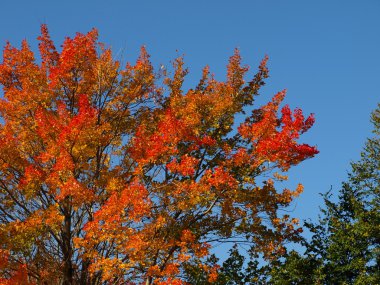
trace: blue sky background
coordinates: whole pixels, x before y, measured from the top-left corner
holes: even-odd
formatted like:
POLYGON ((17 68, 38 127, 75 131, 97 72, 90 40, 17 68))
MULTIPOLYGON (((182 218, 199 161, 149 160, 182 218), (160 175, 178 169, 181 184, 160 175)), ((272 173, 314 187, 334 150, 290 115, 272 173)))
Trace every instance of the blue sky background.
POLYGON ((118 0, 102 1, 97 0, 87 1, 3 1, 0 5, 0 45, 4 46, 7 39, 17 46, 25 37, 36 52, 40 24, 47 23, 52 36, 58 47, 66 36, 73 36, 77 31, 86 32, 95 27, 99 29, 101 41, 111 46, 115 55, 122 55, 124 60, 134 61, 141 45, 146 45, 154 66, 167 65, 176 56, 184 54, 186 63, 190 70, 186 87, 193 86, 199 77, 203 66, 208 64, 217 79, 224 79, 226 62, 236 46, 240 49, 244 62, 252 67, 251 75, 265 54, 269 55, 270 77, 257 104, 266 102, 278 91, 287 88, 288 94, 285 100, 292 108, 301 107, 306 114, 315 113, 317 123, 302 139, 306 142, 318 146, 320 154, 296 167, 290 173, 289 187, 294 187, 299 181, 305 185, 305 191, 295 204, 294 215, 304 219, 316 219, 322 201, 318 193, 328 191, 332 186, 333 192, 337 192, 349 169, 349 162, 358 159, 365 140, 370 134, 372 126, 369 121, 370 113, 380 101, 380 0, 352 0, 338 1, 326 0, 312 1, 298 0, 258 1, 254 0, 216 1, 151 0, 139 1, 118 0))

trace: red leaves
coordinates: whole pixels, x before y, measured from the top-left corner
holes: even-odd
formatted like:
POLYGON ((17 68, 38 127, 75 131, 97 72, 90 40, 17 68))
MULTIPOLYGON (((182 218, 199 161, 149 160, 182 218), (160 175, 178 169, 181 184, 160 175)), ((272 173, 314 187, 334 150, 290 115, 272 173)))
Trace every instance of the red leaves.
POLYGON ((78 113, 69 120, 62 130, 59 136, 59 141, 63 142, 67 141, 71 141, 73 142, 78 140, 80 136, 84 136, 83 131, 95 125, 97 110, 90 105, 88 96, 84 94, 80 94, 78 100, 78 113))
MULTIPOLYGON (((59 61, 55 65, 51 67, 51 71, 49 78, 51 81, 51 88, 61 84, 70 85, 76 84, 74 82, 80 78, 84 80, 87 86, 93 82, 94 82, 95 76, 93 68, 94 68, 93 64, 96 60, 97 56, 96 49, 96 44, 98 35, 97 30, 94 29, 85 35, 78 33, 76 35, 73 39, 67 37, 63 45, 63 49, 59 56, 59 61)), ((45 55, 45 60, 56 60, 54 51, 46 56, 45 55)), ((45 44, 48 48, 52 49, 47 38, 44 35, 45 44)), ((78 92, 84 92, 86 88, 84 88, 78 92)), ((46 46, 43 54, 45 54, 46 46)))
POLYGON ((156 129, 152 133, 148 128, 153 127, 151 126, 141 125, 137 130, 135 137, 134 136, 130 151, 133 158, 143 164, 149 161, 154 161, 163 155, 167 156, 174 155, 178 153, 177 145, 184 140, 189 140, 192 136, 191 131, 181 120, 177 119, 173 111, 169 109, 159 118, 156 129))
POLYGON ((66 105, 60 101, 57 104, 57 110, 51 111, 40 108, 36 111, 37 129, 37 133, 44 142, 48 146, 45 152, 40 154, 37 158, 44 164, 55 161, 49 172, 49 176, 46 181, 51 187, 59 189, 57 193, 57 200, 61 201, 68 196, 73 197, 73 204, 77 206, 85 201, 90 203, 94 198, 92 190, 88 189, 73 177, 75 169, 75 164, 74 159, 78 160, 80 155, 87 149, 87 142, 94 128, 97 113, 96 109, 91 106, 87 95, 80 95, 78 99, 77 114, 71 114, 67 110, 66 105))
POLYGON ((292 138, 297 139, 299 138, 299 135, 307 131, 314 124, 315 120, 314 115, 312 114, 305 120, 301 109, 295 109, 293 114, 288 105, 286 105, 286 106, 282 108, 281 113, 282 113, 281 122, 284 126, 283 128, 285 132, 287 132, 292 138))
POLYGON ((291 165, 295 165, 305 159, 313 156, 318 153, 317 148, 304 144, 298 144, 296 141, 302 133, 306 132, 314 124, 314 118, 312 114, 305 120, 302 112, 299 108, 292 112, 288 106, 283 107, 281 111, 282 115, 278 120, 277 113, 279 106, 285 95, 285 90, 274 96, 271 102, 262 108, 262 118, 258 122, 242 124, 239 128, 239 132, 243 138, 249 139, 254 146, 256 160, 260 163, 264 161, 276 162, 280 168, 287 170, 291 165))
POLYGON ((227 186, 228 188, 232 188, 236 186, 237 186, 238 182, 233 176, 224 169, 221 167, 216 167, 212 173, 211 171, 205 175, 208 177, 207 182, 212 186, 219 188, 227 186))
POLYGON ((87 95, 81 94, 78 98, 77 114, 71 114, 67 110, 66 104, 61 101, 57 102, 57 111, 49 111, 42 108, 38 108, 35 114, 38 128, 37 129, 38 135, 43 139, 48 141, 52 139, 57 146, 63 146, 68 143, 72 143, 77 140, 83 135, 83 131, 94 126, 97 113, 96 109, 91 106, 87 95))

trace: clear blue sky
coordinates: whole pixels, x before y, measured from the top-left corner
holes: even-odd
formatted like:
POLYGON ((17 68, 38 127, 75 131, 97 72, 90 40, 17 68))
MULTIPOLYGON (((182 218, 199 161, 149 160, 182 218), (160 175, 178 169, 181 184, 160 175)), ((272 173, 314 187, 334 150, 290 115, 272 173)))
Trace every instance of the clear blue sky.
POLYGON ((316 125, 303 137, 304 141, 318 146, 320 153, 316 158, 306 161, 291 171, 289 185, 304 184, 305 192, 295 205, 294 216, 315 219, 322 202, 318 193, 328 191, 332 185, 333 191, 338 191, 341 183, 346 177, 350 161, 358 159, 362 147, 371 130, 369 119, 370 113, 380 100, 380 4, 378 0, 315 1, 295 0, 260 1, 252 0, 240 1, 158 0, 132 1, 125 0, 59 1, 20 1, 1 1, 0 43, 3 47, 7 39, 17 46, 24 37, 29 40, 33 49, 37 50, 36 38, 39 34, 39 24, 47 23, 53 38, 59 46, 65 36, 73 36, 76 31, 85 32, 96 26, 100 33, 100 40, 110 45, 116 54, 123 54, 124 60, 135 60, 141 45, 146 45, 152 57, 153 64, 158 67, 161 63, 166 65, 177 55, 185 54, 185 60, 191 72, 186 86, 193 86, 201 73, 201 68, 208 63, 218 79, 224 79, 226 62, 236 46, 240 49, 245 63, 254 69, 265 54, 269 55, 270 77, 262 91, 260 102, 265 102, 278 91, 288 88, 287 102, 292 108, 299 107, 306 113, 315 113, 316 125))

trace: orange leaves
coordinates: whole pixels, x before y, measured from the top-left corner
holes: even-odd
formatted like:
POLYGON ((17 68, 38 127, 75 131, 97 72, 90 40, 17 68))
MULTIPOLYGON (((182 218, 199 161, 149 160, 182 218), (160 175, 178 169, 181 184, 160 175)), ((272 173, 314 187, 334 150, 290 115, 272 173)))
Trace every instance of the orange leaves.
POLYGON ((0 277, 0 284, 3 285, 12 285, 16 284, 25 285, 32 285, 36 284, 34 282, 30 282, 29 279, 27 270, 27 266, 26 264, 23 264, 19 265, 18 269, 13 272, 10 278, 4 278, 0 277))
POLYGON ((208 276, 208 282, 212 283, 217 281, 218 276, 218 272, 217 271, 219 267, 220 266, 215 266, 211 268, 208 276))
POLYGON ((178 279, 168 278, 167 280, 163 281, 154 282, 156 283, 154 284, 161 285, 185 285, 189 284, 187 283, 182 280, 178 279))
POLYGON ((44 174, 42 170, 33 165, 28 165, 25 169, 24 175, 19 184, 20 188, 23 188, 26 199, 28 199, 35 194, 35 192, 39 190, 39 188, 41 185, 45 175, 44 174))
POLYGON ((65 198, 69 196, 72 200, 72 205, 75 207, 82 204, 84 202, 88 203, 93 201, 94 199, 94 195, 93 190, 85 187, 78 180, 73 177, 69 177, 64 183, 60 184, 60 192, 56 197, 57 201, 61 201, 65 199, 65 198))
POLYGON ((129 219, 134 219, 132 220, 139 221, 143 217, 149 214, 150 206, 150 202, 148 196, 148 192, 144 186, 139 184, 132 183, 132 184, 126 187, 122 192, 118 201, 118 202, 122 207, 124 209, 128 209, 128 215, 129 219))
POLYGON ((261 108, 260 117, 258 121, 253 123, 246 122, 246 123, 240 125, 239 129, 238 129, 243 138, 247 138, 253 141, 258 140, 262 138, 272 137, 275 132, 278 125, 277 112, 280 104, 285 96, 285 90, 277 94, 273 97, 271 102, 261 108))
POLYGON ((149 56, 144 46, 140 49, 140 54, 134 66, 128 63, 125 69, 121 73, 122 78, 121 85, 124 87, 122 96, 132 101, 141 99, 145 99, 149 97, 151 93, 155 92, 155 76, 153 72, 153 68, 149 60, 149 56))
POLYGON ((0 81, 3 86, 7 89, 7 91, 17 87, 26 87, 33 86, 33 84, 39 82, 33 82, 31 76, 38 76, 38 66, 34 62, 35 58, 33 53, 30 49, 26 41, 24 40, 21 45, 21 50, 14 47, 12 47, 9 42, 4 49, 3 54, 3 61, 0 67, 0 81))
POLYGON ((117 276, 121 274, 122 274, 122 272, 119 267, 121 261, 116 258, 101 258, 95 263, 91 264, 90 268, 89 269, 92 274, 94 274, 101 270, 105 272, 102 276, 102 281, 108 282, 112 282, 116 275, 117 276))
POLYGON ((39 42, 40 41, 39 45, 39 49, 42 61, 42 69, 50 69, 50 68, 55 66, 58 64, 59 56, 58 52, 57 52, 53 42, 50 37, 49 33, 48 32, 47 25, 43 24, 42 26, 41 24, 41 36, 38 37, 39 42))
MULTIPOLYGON (((278 111, 286 92, 280 92, 266 105, 257 109, 236 129, 236 120, 244 114, 268 76, 267 57, 262 61, 257 72, 250 81, 244 79, 249 67, 241 65, 241 57, 237 49, 229 61, 226 81, 217 81, 206 66, 198 85, 186 91, 182 88, 187 72, 182 58, 175 59, 172 78, 166 70, 160 70, 157 77, 144 46, 134 66, 128 63, 124 68, 112 58, 112 52, 99 42, 96 30, 65 39, 61 51, 57 50, 43 24, 39 44, 41 63, 37 64, 33 53, 25 41, 19 50, 7 43, 0 66, 0 83, 4 88, 4 97, 0 102, 0 222, 0 247, 8 250, 0 253, 0 264, 8 273, 19 270, 7 261, 23 264, 26 259, 33 275, 21 268, 20 275, 42 284, 47 280, 61 281, 72 279, 72 283, 93 283, 94 278, 115 284, 129 282, 139 284, 148 278, 149 284, 186 284, 180 277, 184 262, 206 259, 213 244, 233 237, 251 244, 255 250, 281 252, 283 243, 297 238, 298 229, 295 221, 277 211, 289 205, 302 189, 278 191, 271 177, 282 182, 286 176, 270 170, 277 168, 283 171, 318 152, 315 148, 298 142, 301 135, 314 124, 314 116, 304 117, 300 109, 292 110, 287 106, 278 111), (257 184, 263 174, 268 178, 262 187, 257 184)), ((217 269, 201 265, 212 283, 216 280, 217 269)))
MULTIPOLYGON (((78 99, 78 112, 72 119, 68 121, 66 126, 63 127, 59 135, 59 141, 64 142, 68 141, 73 142, 77 141, 82 138, 85 138, 86 135, 91 135, 91 133, 86 134, 86 129, 94 129, 95 122, 97 113, 96 109, 90 106, 88 96, 81 94, 78 99)), ((66 115, 62 118, 66 119, 68 114, 64 114, 66 115)))
POLYGON ((188 72, 186 68, 184 68, 184 62, 182 57, 179 57, 174 60, 173 64, 174 70, 174 74, 173 79, 168 78, 165 78, 165 82, 169 87, 171 92, 170 96, 171 98, 175 99, 181 96, 182 92, 181 88, 184 81, 184 77, 186 76, 188 72))
POLYGON ((229 63, 227 67, 227 84, 232 88, 233 88, 234 92, 237 92, 245 82, 244 81, 244 77, 245 73, 249 70, 248 66, 241 67, 240 65, 241 61, 241 57, 238 49, 235 49, 234 55, 230 58, 229 63))
POLYGON ((31 182, 41 180, 39 179, 43 176, 43 172, 39 169, 37 169, 34 165, 30 165, 25 168, 24 177, 22 180, 20 184, 27 184, 31 182))
POLYGON ((32 211, 29 216, 23 221, 17 220, 7 223, 3 229, 7 234, 2 242, 10 252, 24 251, 28 251, 32 249, 34 242, 38 239, 42 239, 47 233, 47 229, 51 229, 58 230, 63 218, 59 212, 56 205, 51 205, 48 209, 32 211), (8 240, 9 237, 12 240, 8 240))
POLYGON ((292 191, 288 189, 284 189, 282 193, 277 194, 277 199, 279 204, 283 204, 286 205, 290 203, 294 198, 299 196, 303 191, 303 186, 302 184, 298 184, 297 188, 293 191, 292 191))
POLYGON ((236 152, 232 155, 232 159, 231 160, 234 166, 241 166, 250 163, 251 157, 245 148, 240 148, 236 150, 236 152))
POLYGON ((9 251, 9 250, 0 249, 0 270, 6 267, 8 263, 10 254, 9 251))
POLYGON ((4 49, 3 54, 3 60, 0 66, 0 84, 4 86, 4 98, 1 99, 0 104, 0 113, 5 119, 19 121, 20 124, 26 124, 29 122, 24 122, 28 116, 30 111, 34 111, 39 103, 46 102, 46 94, 44 93, 46 85, 44 81, 44 76, 39 67, 35 62, 34 54, 30 49, 26 41, 24 39, 20 49, 13 47, 8 42, 4 49))
POLYGON ((93 152, 94 148, 92 138, 95 134, 95 123, 97 112, 90 104, 87 95, 80 95, 78 101, 77 114, 71 114, 67 111, 66 106, 63 102, 58 102, 57 111, 51 111, 40 108, 36 111, 37 133, 47 146, 46 151, 41 153, 37 158, 42 163, 52 163, 53 165, 49 170, 49 176, 46 181, 52 189, 59 189, 57 199, 62 200, 69 195, 74 199, 72 203, 76 206, 84 201, 90 202, 94 199, 92 191, 84 186, 74 178, 75 165, 75 161, 80 161, 86 152, 93 152))
POLYGON ((180 273, 179 268, 180 265, 177 263, 172 263, 167 265, 161 274, 164 276, 175 276, 179 274, 180 273))
POLYGON ((182 242, 187 243, 191 243, 195 241, 195 236, 190 230, 186 229, 182 231, 181 240, 182 242))
POLYGON ((148 214, 150 206, 150 202, 148 198, 148 193, 146 189, 141 185, 136 183, 132 183, 120 191, 116 191, 112 193, 108 200, 100 210, 96 212, 94 221, 97 222, 103 221, 109 223, 116 221, 121 221, 125 219, 131 219, 137 222, 143 217, 148 214))

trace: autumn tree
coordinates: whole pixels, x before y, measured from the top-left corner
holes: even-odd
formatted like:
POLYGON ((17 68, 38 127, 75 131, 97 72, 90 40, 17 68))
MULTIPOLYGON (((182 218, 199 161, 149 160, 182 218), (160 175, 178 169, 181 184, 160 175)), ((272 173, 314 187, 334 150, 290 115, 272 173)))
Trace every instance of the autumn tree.
MULTIPOLYGON (((313 115, 305 118, 299 108, 293 111, 287 106, 280 108, 286 91, 279 92, 265 106, 253 108, 254 100, 268 75, 265 57, 251 81, 244 80, 248 67, 242 65, 238 51, 229 59, 226 81, 217 81, 205 67, 198 85, 185 92, 182 87, 187 71, 181 57, 174 60, 172 72, 166 71, 155 72, 144 47, 135 64, 122 65, 112 57, 111 50, 99 42, 96 30, 65 39, 61 51, 57 50, 44 24, 39 38, 39 58, 35 56, 25 40, 19 49, 6 43, 0 68, 0 82, 4 88, 0 104, 0 272, 3 284, 184 284, 181 278, 185 261, 200 260, 207 257, 212 244, 234 240, 250 244, 255 252, 262 252, 268 257, 283 252, 283 243, 297 238, 300 231, 296 221, 280 211, 302 192, 301 184, 296 190, 277 189, 277 181, 285 179, 284 173, 291 167, 316 154, 317 148, 297 142, 299 136, 310 128, 314 122, 313 115), (246 113, 245 120, 235 122, 236 115, 246 113)), ((200 263, 210 282, 217 277, 217 268, 200 263)))

